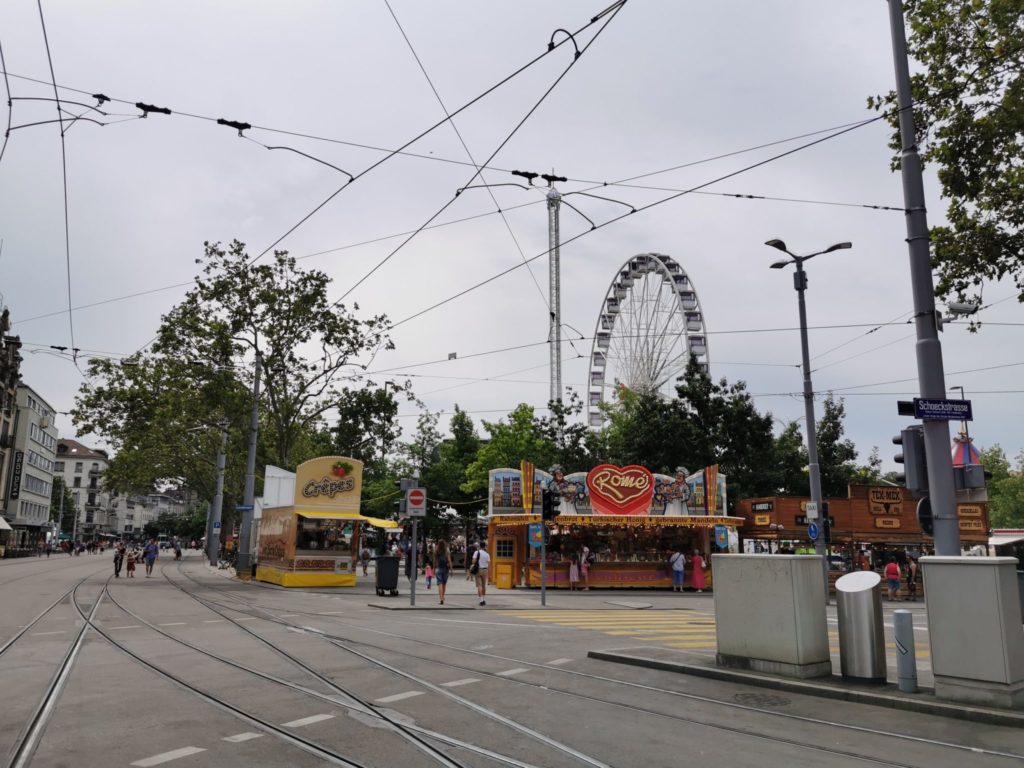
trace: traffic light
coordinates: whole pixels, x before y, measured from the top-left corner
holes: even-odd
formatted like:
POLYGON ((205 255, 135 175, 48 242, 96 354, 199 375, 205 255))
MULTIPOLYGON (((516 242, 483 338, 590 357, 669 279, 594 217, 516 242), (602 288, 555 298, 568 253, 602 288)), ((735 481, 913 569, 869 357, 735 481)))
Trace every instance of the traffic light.
POLYGON ((930 536, 934 536, 934 528, 932 510, 930 500, 927 496, 919 500, 917 507, 917 516, 920 527, 923 533, 930 536))
POLYGON ((561 499, 560 495, 549 490, 544 490, 542 493, 542 520, 547 521, 553 521, 560 513, 560 508, 561 499))
POLYGON ((926 452, 924 439, 923 426, 915 425, 902 430, 899 436, 893 438, 893 443, 903 448, 902 452, 897 454, 894 458, 896 462, 904 465, 904 473, 897 476, 897 480, 903 484, 908 490, 916 494, 928 492, 928 481, 926 452))
POLYGON ((821 501, 822 534, 824 543, 827 545, 831 544, 832 539, 831 522, 829 512, 829 502, 825 501, 821 501))

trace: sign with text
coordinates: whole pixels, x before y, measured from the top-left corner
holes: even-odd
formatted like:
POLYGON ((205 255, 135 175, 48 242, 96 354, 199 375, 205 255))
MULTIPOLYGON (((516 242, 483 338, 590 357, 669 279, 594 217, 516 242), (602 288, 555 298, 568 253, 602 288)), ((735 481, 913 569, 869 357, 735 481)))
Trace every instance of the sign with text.
POLYGON ((623 467, 607 464, 602 464, 592 469, 587 476, 587 485, 590 491, 592 507, 596 513, 614 515, 646 514, 650 508, 654 490, 654 481, 652 473, 644 467, 633 465, 623 467))
POLYGON ((958 521, 959 525, 959 530, 964 531, 984 531, 983 521, 979 519, 968 519, 961 519, 958 521))
POLYGON ((11 477, 11 481, 9 495, 9 499, 14 500, 20 498, 20 488, 22 483, 23 461, 24 454, 23 451, 16 451, 14 455, 14 462, 11 477))
MULTIPOLYGON (((806 516, 802 515, 797 515, 799 516, 795 516, 795 525, 807 525, 814 521, 806 516)), ((835 526, 835 519, 833 515, 829 515, 829 525, 833 527, 835 526)))
POLYGON ((921 420, 931 420, 946 421, 953 420, 968 421, 972 420, 972 414, 971 401, 967 400, 914 398, 914 417, 921 420))
POLYGON ((901 488, 895 487, 890 488, 878 487, 870 487, 869 492, 869 510, 872 515, 892 515, 897 516, 902 513, 903 492, 901 488))
POLYGON ((880 529, 897 529, 901 528, 901 521, 899 518, 891 517, 878 517, 874 519, 874 527, 880 529))
POLYGON ((771 513, 774 509, 774 501, 755 501, 751 503, 751 508, 754 513, 771 513))
POLYGON ((754 514, 754 524, 757 526, 768 526, 771 521, 771 516, 768 514, 754 514))
POLYGON ((298 466, 296 470, 294 504, 295 508, 304 508, 313 510, 359 512, 362 480, 363 463, 357 459, 335 456, 328 456, 310 460, 298 466))
POLYGON ((957 508, 958 517, 963 518, 978 518, 982 517, 982 508, 980 505, 960 504, 957 508))
POLYGON ((818 503, 809 501, 804 503, 803 510, 805 513, 808 520, 818 520, 818 503))

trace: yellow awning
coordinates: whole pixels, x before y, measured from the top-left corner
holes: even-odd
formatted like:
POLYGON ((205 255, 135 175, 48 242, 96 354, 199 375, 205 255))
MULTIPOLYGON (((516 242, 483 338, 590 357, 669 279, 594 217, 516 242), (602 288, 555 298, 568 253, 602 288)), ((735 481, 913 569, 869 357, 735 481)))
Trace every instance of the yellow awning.
POLYGON ((311 519, 328 519, 341 520, 366 523, 379 528, 392 529, 398 528, 399 524, 395 521, 381 519, 362 515, 356 512, 344 511, 320 510, 309 510, 299 509, 295 512, 300 516, 311 519))

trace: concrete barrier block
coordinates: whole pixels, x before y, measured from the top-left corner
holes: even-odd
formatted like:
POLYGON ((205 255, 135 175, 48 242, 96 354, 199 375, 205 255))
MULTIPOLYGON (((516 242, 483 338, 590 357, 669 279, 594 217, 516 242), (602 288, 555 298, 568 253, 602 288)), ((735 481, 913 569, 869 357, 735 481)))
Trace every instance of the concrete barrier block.
POLYGON ((712 558, 715 575, 714 597, 717 631, 717 660, 720 665, 804 678, 831 675, 832 669, 827 630, 822 557, 814 555, 772 555, 716 554, 712 558))
POLYGON ((1017 583, 1016 559, 1011 557, 932 557, 920 558, 924 576, 932 668, 935 678, 935 696, 958 701, 1011 708, 1024 708, 1024 630, 1017 583))

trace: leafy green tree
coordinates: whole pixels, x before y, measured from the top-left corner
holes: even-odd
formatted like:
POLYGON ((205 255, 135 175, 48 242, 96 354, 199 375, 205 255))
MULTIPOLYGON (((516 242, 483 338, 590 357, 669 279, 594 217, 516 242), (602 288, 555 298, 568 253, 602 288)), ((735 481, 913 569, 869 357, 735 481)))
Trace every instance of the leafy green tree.
POLYGON ((333 451, 340 455, 350 456, 364 462, 364 471, 370 473, 382 469, 389 450, 396 447, 402 431, 397 419, 399 403, 396 395, 403 391, 408 392, 408 385, 400 386, 390 383, 380 387, 369 384, 360 388, 343 387, 338 394, 336 405, 338 414, 332 437, 333 451))
POLYGON ((848 486, 856 471, 855 461, 857 457, 856 445, 850 440, 843 437, 845 432, 843 421, 845 417, 845 406, 843 400, 834 398, 831 393, 824 399, 822 416, 817 420, 817 444, 823 497, 845 498, 848 494, 848 486))
POLYGON ((546 468, 552 464, 557 453, 557 448, 547 436, 535 416, 533 406, 521 404, 508 414, 507 421, 482 422, 489 437, 481 446, 476 458, 466 469, 466 478, 460 487, 468 493, 486 491, 488 484, 488 473, 491 469, 503 467, 517 468, 522 460, 532 461, 539 468, 546 468))
POLYGON ((62 533, 69 534, 73 531, 75 518, 78 512, 77 506, 75 505, 73 495, 66 485, 62 476, 56 475, 53 479, 51 490, 50 521, 59 522, 59 529, 62 533))
POLYGON ((1024 528, 1024 453, 1019 454, 1013 467, 998 443, 980 452, 980 461, 985 470, 993 475, 987 482, 989 520, 991 528, 1024 528))
MULTIPOLYGON (((924 162, 936 164, 943 197, 947 200, 947 225, 932 227, 933 266, 939 271, 938 294, 962 296, 987 281, 1012 276, 1024 302, 1024 169, 1020 161, 1024 152, 1024 7, 1020 0, 905 0, 904 5, 910 28, 908 43, 910 55, 924 68, 911 79, 915 118, 924 162)), ((879 109, 895 106, 894 94, 869 99, 869 105, 879 109)), ((898 112, 890 110, 890 122, 897 127, 898 112)), ((898 131, 889 145, 899 152, 898 131)))
POLYGON ((435 459, 422 470, 421 482, 428 489, 429 497, 436 500, 436 513, 430 522, 428 529, 431 536, 449 538, 456 523, 465 534, 475 526, 478 511, 486 508, 486 498, 480 500, 481 492, 468 492, 463 489, 467 468, 476 460, 480 447, 480 440, 471 417, 456 405, 449 427, 451 436, 441 441, 437 448, 435 459), (454 518, 447 512, 452 508, 457 512, 454 518))
POLYGON ((808 460, 804 437, 800 431, 798 422, 790 421, 775 439, 773 448, 774 462, 777 474, 776 484, 779 494, 806 497, 810 495, 809 485, 808 460))
POLYGON ((882 460, 881 460, 878 447, 874 446, 870 452, 867 465, 859 465, 855 467, 849 479, 849 484, 861 484, 868 485, 881 483, 883 479, 881 468, 882 460))

